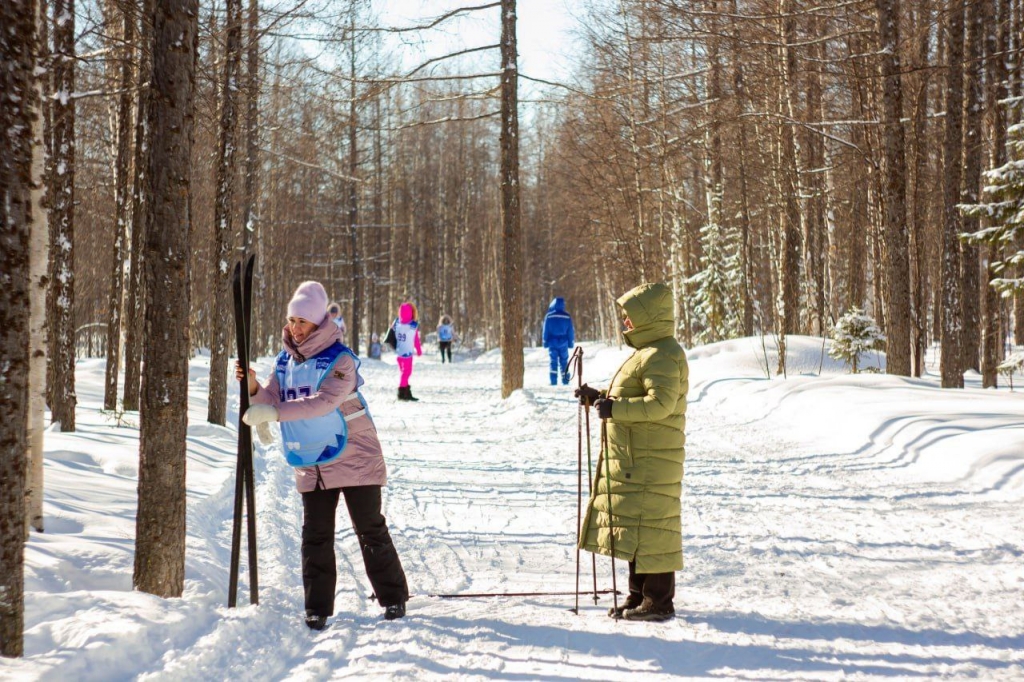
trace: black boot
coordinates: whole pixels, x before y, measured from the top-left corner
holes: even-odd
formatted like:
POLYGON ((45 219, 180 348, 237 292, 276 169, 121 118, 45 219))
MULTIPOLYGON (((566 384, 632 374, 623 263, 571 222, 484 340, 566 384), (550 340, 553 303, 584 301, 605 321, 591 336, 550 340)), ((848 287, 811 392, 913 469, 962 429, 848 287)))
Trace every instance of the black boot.
POLYGON ((319 631, 324 630, 327 626, 327 616, 310 615, 306 615, 305 622, 310 629, 319 631))
POLYGON ((404 617, 406 613, 405 603, 396 604, 387 606, 384 613, 384 620, 396 620, 404 617))
POLYGON ((406 387, 399 387, 398 389, 397 396, 398 400, 403 401, 407 400, 406 395, 406 387))
POLYGON ((418 401, 419 399, 413 396, 411 392, 411 386, 406 386, 405 388, 406 400, 413 401, 418 401))

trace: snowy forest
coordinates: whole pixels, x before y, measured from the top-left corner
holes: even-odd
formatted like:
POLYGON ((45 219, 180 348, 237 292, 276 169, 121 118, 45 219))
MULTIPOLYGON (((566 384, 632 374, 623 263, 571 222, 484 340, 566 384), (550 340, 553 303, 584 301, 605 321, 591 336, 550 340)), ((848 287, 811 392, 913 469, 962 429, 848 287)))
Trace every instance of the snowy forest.
POLYGON ((23 655, 25 542, 29 529, 43 531, 43 437, 76 431, 76 362, 103 359, 102 410, 139 417, 138 504, 132 588, 165 598, 185 591, 185 471, 190 359, 209 356, 206 422, 222 426, 232 421, 230 367, 234 353, 230 272, 243 255, 257 255, 251 357, 278 352, 283 311, 298 281, 318 279, 342 306, 349 348, 363 355, 374 332, 383 335, 402 301, 415 301, 429 327, 449 313, 474 353, 501 352, 501 398, 524 387, 524 355, 540 344, 541 324, 552 296, 569 300, 580 340, 616 343, 621 329, 614 298, 641 282, 666 282, 675 292, 677 339, 687 349, 748 337, 768 338, 777 350, 767 374, 787 375, 788 337, 836 338, 853 318, 876 339, 889 375, 920 378, 935 357, 942 389, 964 389, 964 372, 977 371, 985 388, 999 387, 1024 333, 1024 0, 614 0, 569 2, 578 20, 573 78, 558 82, 516 68, 516 0, 452 7, 414 25, 385 25, 370 0, 4 0, 0 5, 0 393, 0 654, 23 655), (397 48, 464 16, 482 17, 470 46, 413 63, 397 48))

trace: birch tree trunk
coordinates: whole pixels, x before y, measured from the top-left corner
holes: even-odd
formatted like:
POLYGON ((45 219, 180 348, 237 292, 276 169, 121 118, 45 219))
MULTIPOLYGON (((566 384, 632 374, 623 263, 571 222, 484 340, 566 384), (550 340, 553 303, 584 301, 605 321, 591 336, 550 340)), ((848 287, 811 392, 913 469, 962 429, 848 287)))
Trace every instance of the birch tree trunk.
POLYGON ((500 167, 501 185, 502 259, 500 285, 501 301, 502 395, 505 399, 514 391, 522 388, 524 373, 523 340, 523 312, 521 296, 522 261, 521 248, 519 164, 518 89, 516 26, 516 0, 501 0, 501 125, 500 142, 501 156, 500 167))
POLYGON ((152 30, 153 0, 143 0, 136 74, 137 102, 136 106, 131 217, 129 259, 125 276, 126 292, 124 322, 125 330, 125 374, 122 406, 125 411, 139 410, 142 336, 144 321, 145 294, 143 290, 145 280, 142 273, 141 254, 145 238, 147 203, 152 200, 146 194, 150 148, 150 140, 148 115, 151 89, 150 81, 152 72, 152 30))
MULTIPOLYGON (((46 296, 48 281, 48 254, 49 232, 48 216, 45 206, 46 181, 45 174, 47 152, 42 111, 43 93, 43 79, 40 75, 35 81, 36 100, 40 110, 33 120, 33 138, 31 180, 31 218, 29 291, 30 307, 29 344, 30 349, 28 383, 29 388, 28 407, 28 465, 26 489, 26 533, 31 527, 40 532, 44 530, 43 507, 44 477, 43 454, 47 387, 46 296)), ((37 64, 43 64, 42 54, 44 49, 43 30, 47 19, 41 3, 36 6, 36 27, 39 31, 37 64)))
POLYGON ((49 312, 51 369, 50 375, 51 420, 61 423, 61 431, 75 431, 75 381, 74 244, 75 104, 71 94, 75 92, 75 0, 53 0, 54 40, 53 162, 52 193, 49 312))
POLYGON ((147 296, 142 391, 136 549, 133 582, 135 589, 164 597, 181 597, 184 583, 186 491, 185 482, 189 340, 189 250, 191 169, 190 163, 193 129, 198 0, 156 0, 153 17, 154 57, 149 125, 152 132, 152 150, 149 162, 150 194, 144 258, 147 296))
POLYGON ((39 106, 35 82, 36 13, 34 0, 6 0, 0 7, 0 77, 0 170, 0 267, 4 280, 4 294, 0 298, 0 402, 4 407, 4 417, 0 422, 0 534, 0 655, 7 657, 23 656, 24 605, 25 490, 28 440, 27 435, 29 402, 30 238, 32 227, 33 137, 39 106))

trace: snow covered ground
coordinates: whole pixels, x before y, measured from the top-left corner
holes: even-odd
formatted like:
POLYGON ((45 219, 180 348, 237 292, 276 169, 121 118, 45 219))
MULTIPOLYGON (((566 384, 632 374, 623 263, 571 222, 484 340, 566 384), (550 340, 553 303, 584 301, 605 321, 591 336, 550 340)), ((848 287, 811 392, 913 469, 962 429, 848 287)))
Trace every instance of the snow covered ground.
MULTIPOLYGON (((417 363, 411 384, 421 403, 397 403, 394 357, 364 362, 365 391, 382 438, 391 475, 384 508, 414 592, 406 619, 385 623, 370 596, 354 536, 342 511, 337 542, 340 565, 338 611, 328 631, 313 634, 303 624, 299 562, 300 501, 279 451, 256 446, 260 605, 226 609, 236 431, 206 424, 206 357, 191 363, 187 583, 183 599, 164 600, 131 590, 139 415, 101 413, 104 363, 90 360, 78 363, 79 431, 46 434, 46 533, 32 535, 26 550, 26 657, 0 660, 0 679, 55 680, 588 679, 742 678, 801 679, 949 677, 1024 678, 1024 394, 981 390, 974 376, 965 391, 941 391, 934 376, 919 380, 868 374, 853 375, 824 355, 818 339, 791 337, 788 378, 766 378, 760 338, 744 339, 693 349, 683 510, 686 569, 678 575, 677 618, 666 624, 616 622, 604 615, 612 599, 582 596, 580 616, 570 612, 574 597, 441 599, 436 593, 573 591, 577 502, 576 407, 568 387, 548 387, 545 350, 527 349, 525 389, 501 400, 499 352, 442 365, 430 353, 417 363)), ((585 380, 605 385, 629 350, 586 344, 585 380)), ((597 560, 599 588, 611 587, 610 560, 597 560)), ((583 587, 592 586, 590 555, 583 555, 583 587)), ((236 421, 237 397, 231 396, 228 421, 236 421)), ((618 587, 625 588, 625 566, 619 561, 618 587)), ((271 366, 265 359, 256 365, 262 378, 271 366)), ((244 565, 240 601, 248 595, 244 565)))

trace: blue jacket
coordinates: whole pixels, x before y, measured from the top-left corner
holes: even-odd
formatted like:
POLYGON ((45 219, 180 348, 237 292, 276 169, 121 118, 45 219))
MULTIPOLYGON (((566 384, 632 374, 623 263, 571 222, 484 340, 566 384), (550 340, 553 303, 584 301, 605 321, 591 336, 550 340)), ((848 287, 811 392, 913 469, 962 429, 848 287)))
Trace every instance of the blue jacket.
POLYGON ((543 347, 551 349, 567 349, 575 345, 574 328, 571 316, 565 310, 565 300, 561 297, 555 297, 550 304, 544 321, 543 334, 543 347))

